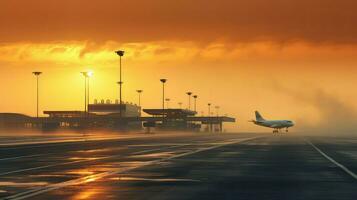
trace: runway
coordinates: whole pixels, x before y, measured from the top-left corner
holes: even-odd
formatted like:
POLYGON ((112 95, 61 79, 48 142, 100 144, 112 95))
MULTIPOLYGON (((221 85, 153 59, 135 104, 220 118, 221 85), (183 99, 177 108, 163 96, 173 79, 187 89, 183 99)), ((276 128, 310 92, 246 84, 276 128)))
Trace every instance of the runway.
POLYGON ((52 138, 50 144, 40 139, 14 140, 10 138, 1 138, 0 145, 0 199, 146 199, 333 199, 357 199, 357 137, 309 137, 296 134, 284 135, 258 134, 259 133, 221 134, 186 133, 184 134, 174 134, 98 137, 52 138))

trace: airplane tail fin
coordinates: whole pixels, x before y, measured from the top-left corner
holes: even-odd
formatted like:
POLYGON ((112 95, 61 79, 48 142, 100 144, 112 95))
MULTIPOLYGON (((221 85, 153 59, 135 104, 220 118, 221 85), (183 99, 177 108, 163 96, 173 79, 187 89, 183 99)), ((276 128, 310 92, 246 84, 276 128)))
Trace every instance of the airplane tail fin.
POLYGON ((258 111, 255 111, 256 119, 256 121, 264 121, 265 120, 258 111))

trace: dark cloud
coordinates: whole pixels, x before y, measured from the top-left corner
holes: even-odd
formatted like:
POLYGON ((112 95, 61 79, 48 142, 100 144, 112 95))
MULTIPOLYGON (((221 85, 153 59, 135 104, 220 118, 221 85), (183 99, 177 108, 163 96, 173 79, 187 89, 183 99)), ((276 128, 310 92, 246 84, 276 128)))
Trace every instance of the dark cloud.
POLYGON ((92 42, 86 42, 85 46, 84 47, 80 52, 79 57, 82 58, 86 55, 86 54, 95 52, 100 48, 102 47, 96 43, 92 42))
POLYGON ((79 40, 100 41, 113 40, 121 42, 133 42, 163 40, 180 40, 201 41, 205 42, 220 39, 232 40, 242 42, 257 40, 271 40, 281 42, 300 40, 311 42, 351 43, 357 42, 357 12, 355 12, 357 1, 353 0, 223 0, 181 0, 177 1, 159 0, 102 0, 98 1, 78 0, 63 0, 59 1, 39 0, 26 1, 22 0, 1 0, 0 5, 0 42, 29 41, 44 42, 57 40, 79 40))

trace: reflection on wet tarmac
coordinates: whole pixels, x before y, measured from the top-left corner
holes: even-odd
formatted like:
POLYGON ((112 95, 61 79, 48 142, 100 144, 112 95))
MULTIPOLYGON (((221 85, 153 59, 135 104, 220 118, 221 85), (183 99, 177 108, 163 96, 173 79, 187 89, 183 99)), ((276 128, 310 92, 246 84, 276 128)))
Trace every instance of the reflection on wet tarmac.
POLYGON ((242 153, 238 151, 233 152, 233 151, 229 152, 223 152, 220 154, 229 156, 234 155, 239 155, 242 153))
MULTIPOLYGON (((279 136, 264 137, 264 139, 246 140, 236 144, 231 143, 241 136, 221 135, 211 135, 206 137, 207 141, 190 137, 184 138, 166 138, 138 140, 131 140, 127 142, 95 142, 64 145, 63 149, 53 146, 44 145, 33 148, 33 152, 25 152, 21 148, 3 149, 5 155, 16 157, 21 156, 32 156, 25 153, 40 154, 49 150, 51 155, 34 157, 30 159, 17 158, 16 162, 8 160, 2 161, 0 169, 6 172, 10 170, 17 170, 10 174, 1 175, 2 181, 14 181, 12 182, 0 182, 0 198, 19 199, 101 199, 233 199, 237 197, 244 199, 286 199, 287 195, 293 199, 307 199, 313 195, 321 199, 328 197, 335 199, 355 199, 356 195, 354 182, 338 168, 332 167, 328 161, 308 145, 295 138, 287 138, 283 139, 279 136), (27 168, 27 171, 18 171, 17 168, 27 168), (127 148, 123 151, 114 151, 121 148, 127 148), (169 143, 176 146, 164 146, 169 143)), ((356 147, 327 146, 317 143, 333 157, 337 157, 341 163, 346 163, 355 169, 356 147)))
POLYGON ((135 167, 140 166, 146 163, 142 161, 124 161, 122 162, 116 162, 117 164, 123 167, 135 167))
POLYGON ((62 177, 65 175, 53 174, 36 174, 34 175, 29 175, 29 177, 38 178, 51 178, 58 177, 62 177))
POLYGON ((48 184, 48 182, 26 182, 22 183, 18 182, 0 182, 0 186, 15 187, 24 187, 39 186, 43 186, 48 184))
POLYGON ((97 149, 83 150, 75 151, 78 153, 94 153, 105 152, 109 152, 117 150, 119 150, 128 149, 125 147, 126 148, 120 147, 116 147, 118 148, 105 148, 97 149))
POLYGON ((75 170, 67 171, 66 174, 77 175, 91 175, 95 173, 95 172, 88 169, 78 169, 80 170, 75 170))
POLYGON ((85 178, 84 184, 85 183, 87 183, 95 181, 99 178, 98 177, 94 175, 86 177, 85 178))
MULTIPOLYGON (((184 177, 170 177, 156 172, 151 174, 147 173, 140 174, 138 170, 157 163, 161 167, 165 167, 167 163, 172 163, 165 159, 173 157, 178 159, 177 155, 184 154, 200 149, 204 146, 212 146, 211 142, 192 142, 191 139, 185 139, 181 142, 174 138, 170 137, 167 142, 162 142, 162 138, 158 139, 154 141, 150 139, 140 140, 130 140, 130 142, 114 141, 87 142, 75 143, 50 144, 39 144, 26 146, 26 150, 24 151, 25 146, 17 146, 9 148, 4 148, 4 152, 12 156, 3 161, 12 166, 24 169, 12 169, 11 173, 3 174, 3 181, 8 180, 14 182, 1 182, 0 186, 1 192, 0 198, 5 196, 33 198, 28 194, 35 195, 46 193, 66 196, 68 198, 57 198, 60 199, 90 199, 110 197, 113 194, 115 199, 119 196, 111 191, 111 187, 123 183, 136 184, 139 182, 163 182, 164 184, 170 182, 201 182, 197 180, 184 177), (110 185, 110 177, 124 176, 117 181, 113 180, 116 184, 110 185), (130 172, 136 170, 135 174, 131 175, 130 172), (10 159, 18 161, 10 163, 10 159), (18 181, 24 183, 15 183, 18 181), (62 190, 65 187, 69 189, 62 190), (13 179, 17 177, 21 179, 13 179)), ((3 165, 2 170, 6 172, 10 170, 3 165)), ((117 191, 123 188, 117 188, 117 191)))
POLYGON ((98 196, 101 192, 103 189, 104 188, 99 188, 95 187, 93 188, 89 188, 82 191, 75 195, 71 198, 69 199, 75 200, 92 199, 97 195, 98 196))
POLYGON ((92 166, 89 168, 84 168, 73 170, 66 171, 65 174, 70 175, 76 175, 85 176, 92 175, 96 173, 103 172, 111 171, 111 170, 115 169, 114 165, 113 167, 106 165, 109 167, 104 167, 101 165, 98 166, 92 166))
POLYGON ((130 157, 139 158, 145 158, 160 157, 166 157, 170 156, 174 154, 174 152, 162 152, 158 153, 145 154, 141 155, 134 155, 130 157))
POLYGON ((339 151, 340 153, 345 155, 351 158, 352 159, 357 159, 357 151, 339 151))
POLYGON ((156 143, 152 144, 143 144, 127 145, 130 147, 156 147, 171 146, 180 146, 185 145, 187 144, 177 143, 156 143))
POLYGON ((113 177, 115 178, 110 178, 110 180, 121 181, 142 181, 159 182, 200 182, 200 180, 188 179, 178 179, 168 178, 164 178, 158 179, 160 178, 153 179, 147 178, 129 177, 113 177))
POLYGON ((93 160, 100 159, 103 157, 72 157, 68 158, 68 160, 93 160))

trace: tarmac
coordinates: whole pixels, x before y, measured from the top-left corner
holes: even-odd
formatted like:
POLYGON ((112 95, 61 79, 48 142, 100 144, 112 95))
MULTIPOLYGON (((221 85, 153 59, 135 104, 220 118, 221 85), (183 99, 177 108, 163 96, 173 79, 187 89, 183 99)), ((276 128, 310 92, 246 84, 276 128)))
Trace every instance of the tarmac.
POLYGON ((357 137, 343 137, 303 136, 293 133, 275 135, 267 133, 214 134, 196 133, 165 134, 113 136, 64 136, 52 138, 28 136, 22 138, 0 137, 0 199, 148 199, 290 199, 324 199, 357 199, 357 137))

